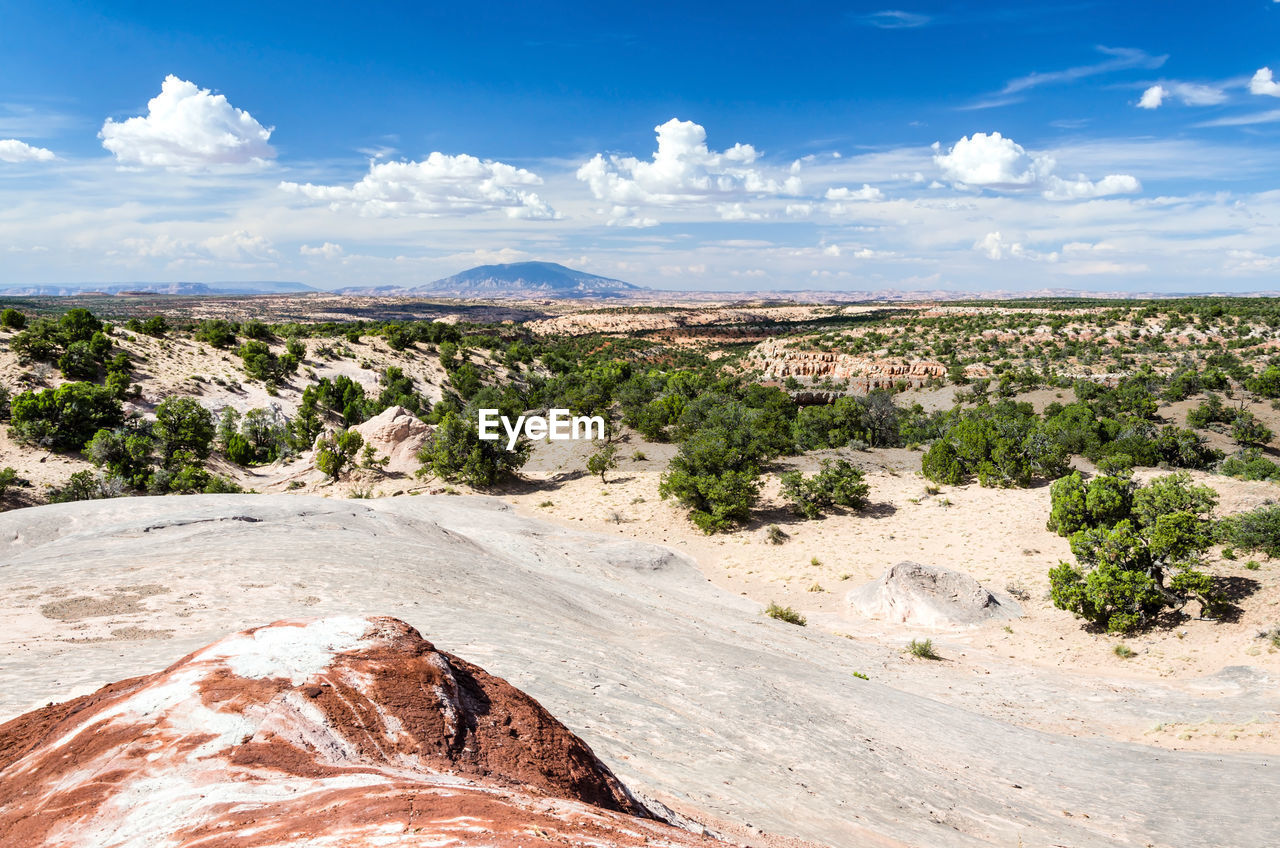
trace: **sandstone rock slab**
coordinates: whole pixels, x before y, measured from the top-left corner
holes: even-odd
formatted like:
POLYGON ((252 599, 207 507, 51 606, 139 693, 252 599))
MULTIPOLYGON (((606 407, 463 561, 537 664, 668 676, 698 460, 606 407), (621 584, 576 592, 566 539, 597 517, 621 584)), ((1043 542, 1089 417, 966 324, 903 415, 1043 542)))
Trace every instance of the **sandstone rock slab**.
POLYGON ((846 596, 846 603, 852 611, 863 616, 916 625, 936 627, 973 626, 990 620, 1011 619, 1021 617, 1021 609, 1013 599, 998 597, 967 574, 940 567, 905 561, 890 567, 880 578, 851 590, 846 596))

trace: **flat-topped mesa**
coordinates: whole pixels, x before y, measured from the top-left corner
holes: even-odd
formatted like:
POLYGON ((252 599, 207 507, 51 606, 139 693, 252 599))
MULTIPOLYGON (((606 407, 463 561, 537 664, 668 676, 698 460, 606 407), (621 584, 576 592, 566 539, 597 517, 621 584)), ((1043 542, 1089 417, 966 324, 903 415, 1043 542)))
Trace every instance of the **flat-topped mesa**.
POLYGON ((162 672, 105 686, 94 694, 31 712, 0 726, 0 844, 8 846, 188 846, 238 848, 330 842, 350 848, 480 843, 498 846, 586 843, 630 846, 719 844, 657 821, 575 735, 524 693, 457 657, 437 650, 412 628, 397 619, 344 617, 279 623, 237 633, 182 659, 162 672))

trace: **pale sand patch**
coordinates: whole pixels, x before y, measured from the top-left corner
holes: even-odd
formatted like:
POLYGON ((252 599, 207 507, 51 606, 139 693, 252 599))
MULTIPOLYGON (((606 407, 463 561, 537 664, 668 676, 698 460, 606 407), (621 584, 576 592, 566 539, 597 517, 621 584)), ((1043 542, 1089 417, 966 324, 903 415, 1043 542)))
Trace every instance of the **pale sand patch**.
MULTIPOLYGON (((1152 723, 1110 708, 1074 716, 1048 699, 1020 701, 1000 693, 1009 676, 1042 674, 1056 686, 1073 686, 1109 702, 1157 682, 1176 690, 1203 691, 1202 681, 1228 668, 1253 669, 1256 686, 1270 691, 1248 733, 1193 734, 1198 750, 1280 750, 1280 726, 1275 717, 1274 681, 1280 680, 1280 652, 1258 634, 1280 624, 1280 563, 1251 555, 1233 563, 1211 555, 1211 571, 1250 586, 1238 621, 1220 622, 1192 618, 1175 627, 1124 638, 1094 633, 1049 602, 1048 570, 1060 560, 1073 560, 1066 540, 1046 530, 1050 488, 985 489, 975 484, 930 491, 918 472, 920 453, 899 449, 821 452, 781 462, 767 474, 762 501, 750 526, 731 533, 706 537, 684 518, 684 510, 658 496, 659 477, 675 446, 648 443, 631 433, 619 445, 620 466, 605 485, 583 472, 590 445, 570 442, 542 443, 524 472, 531 482, 500 493, 523 514, 571 527, 671 546, 692 556, 713 584, 762 604, 773 602, 799 610, 816 627, 898 649, 914 638, 932 638, 946 662, 921 665, 919 660, 895 662, 896 685, 960 702, 1035 728, 1109 737, 1177 748, 1192 747, 1184 734, 1149 733, 1152 723), (865 619, 848 611, 844 594, 905 559, 965 572, 992 591, 1017 595, 1024 617, 962 629, 932 629, 865 619), (812 474, 822 458, 845 457, 866 471, 872 506, 862 513, 836 513, 812 522, 791 516, 779 494, 778 473, 795 467, 812 474), (760 529, 774 522, 791 537, 780 546, 768 543, 760 529), (1137 653, 1130 659, 1119 658, 1112 649, 1122 642, 1137 653), (1242 567, 1249 558, 1262 563, 1256 572, 1242 567), (629 459, 639 449, 647 461, 629 459)), ((1195 482, 1209 485, 1220 493, 1219 515, 1237 512, 1280 498, 1280 487, 1194 472, 1195 482)), ((1160 473, 1148 469, 1137 476, 1145 480, 1160 473)))

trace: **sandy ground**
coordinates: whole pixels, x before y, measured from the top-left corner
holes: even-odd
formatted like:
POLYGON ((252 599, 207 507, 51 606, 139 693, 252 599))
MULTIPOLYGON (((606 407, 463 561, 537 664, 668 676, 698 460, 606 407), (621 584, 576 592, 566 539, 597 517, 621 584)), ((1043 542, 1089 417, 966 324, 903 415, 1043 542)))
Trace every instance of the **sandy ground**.
MULTIPOLYGON (((768 474, 762 502, 750 527, 728 534, 705 536, 684 518, 682 509, 658 496, 658 480, 673 446, 645 443, 633 434, 620 445, 620 466, 605 484, 583 473, 588 447, 570 442, 543 443, 525 471, 530 483, 500 493, 522 513, 566 526, 671 546, 688 553, 716 585, 760 603, 777 602, 806 614, 811 626, 898 649, 914 638, 931 638, 945 659, 922 668, 920 660, 899 659, 902 685, 1043 729, 1105 736, 1180 749, 1280 751, 1276 682, 1280 680, 1280 652, 1258 634, 1280 625, 1280 563, 1245 555, 1233 563, 1211 554, 1211 572, 1237 579, 1249 592, 1237 621, 1219 622, 1190 617, 1177 627, 1124 638, 1091 632, 1048 601, 1048 570, 1061 559, 1072 559, 1066 540, 1046 530, 1049 488, 1000 490, 971 485, 943 488, 932 496, 918 472, 920 453, 903 450, 828 451, 780 464, 768 474), (932 629, 865 619, 846 608, 847 590, 880 576, 890 566, 905 559, 966 572, 994 591, 1022 596, 1023 618, 1013 622, 994 622, 970 629, 932 629), (1155 719, 1145 711, 1099 710, 1073 714, 1050 701, 1009 699, 1007 675, 1025 673, 1062 686, 1095 692, 1100 699, 1135 697, 1153 681, 1180 692, 1259 693, 1258 708, 1155 719), (777 473, 796 467, 811 474, 822 459, 843 455, 866 471, 872 506, 860 513, 843 512, 810 522, 792 515, 778 495, 777 473), (790 538, 780 546, 767 542, 763 527, 776 523, 790 538), (1121 642, 1136 653, 1123 660, 1113 650, 1121 642), (1260 562, 1257 571, 1243 568, 1250 558, 1260 562), (646 460, 630 459, 638 450, 646 460)), ((1197 473, 1194 477, 1220 493, 1219 515, 1231 514, 1280 498, 1280 487, 1197 473)))

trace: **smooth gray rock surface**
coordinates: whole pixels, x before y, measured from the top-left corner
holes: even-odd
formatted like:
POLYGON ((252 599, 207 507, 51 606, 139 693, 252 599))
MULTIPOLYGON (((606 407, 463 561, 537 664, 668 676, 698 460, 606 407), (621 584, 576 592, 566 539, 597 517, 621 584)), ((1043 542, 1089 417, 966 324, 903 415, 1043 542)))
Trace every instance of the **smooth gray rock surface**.
POLYGON ((1280 775, 1271 756, 1187 753, 1034 731, 852 674, 881 662, 887 649, 763 618, 757 605, 713 588, 686 557, 662 548, 569 531, 518 516, 495 500, 441 496, 366 500, 334 500, 284 495, 217 495, 60 504, 0 514, 0 583, 6 627, 0 635, 0 715, 9 716, 125 677, 152 671, 233 630, 289 617, 338 613, 397 616, 418 628, 428 639, 526 690, 577 733, 635 790, 773 832, 837 845, 998 846, 1272 846, 1280 829, 1280 775))

